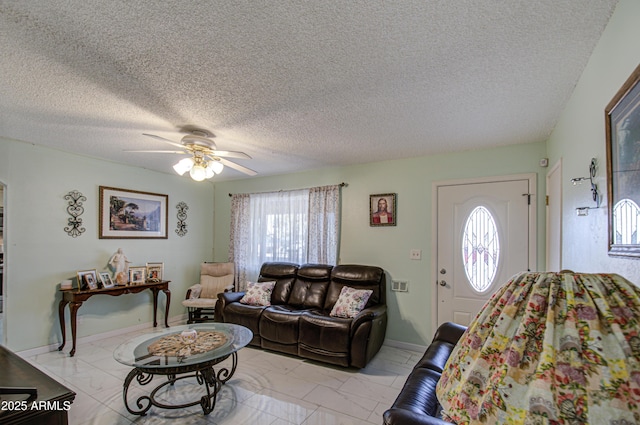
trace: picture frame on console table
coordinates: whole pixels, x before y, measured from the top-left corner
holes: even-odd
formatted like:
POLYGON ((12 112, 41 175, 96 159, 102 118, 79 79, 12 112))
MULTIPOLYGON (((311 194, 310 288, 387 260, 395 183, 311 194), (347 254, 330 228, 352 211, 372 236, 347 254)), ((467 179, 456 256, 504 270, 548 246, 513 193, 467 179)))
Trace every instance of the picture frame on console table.
POLYGON ((129 285, 140 285, 146 283, 146 267, 142 266, 138 266, 134 267, 129 267, 129 285))
POLYGON ((101 272, 100 275, 100 279, 104 288, 110 288, 115 286, 114 282, 113 282, 109 273, 107 272, 101 272))
POLYGON ((90 270, 77 271, 78 291, 88 290, 93 290, 98 289, 98 284, 97 271, 94 269, 90 270))
POLYGON ((396 197, 396 193, 386 193, 382 194, 374 194, 370 195, 370 226, 374 227, 381 226, 396 226, 397 218, 396 197))
POLYGON ((163 280, 163 274, 164 264, 161 262, 154 262, 152 263, 146 263, 147 281, 152 282, 158 282, 163 280))
POLYGON ((168 195, 111 187, 99 186, 99 239, 168 239, 168 195))
POLYGON ((606 136, 608 201, 608 252, 610 256, 631 257, 640 257, 640 198, 640 64, 619 90, 605 109, 605 128, 606 136))

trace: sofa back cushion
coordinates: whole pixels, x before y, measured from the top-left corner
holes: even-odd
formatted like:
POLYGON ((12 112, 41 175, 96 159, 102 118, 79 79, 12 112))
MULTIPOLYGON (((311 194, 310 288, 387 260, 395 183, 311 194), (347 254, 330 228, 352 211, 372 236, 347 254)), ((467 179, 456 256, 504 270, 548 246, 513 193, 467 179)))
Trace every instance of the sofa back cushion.
POLYGON ((382 304, 386 304, 386 280, 384 272, 380 267, 360 265, 339 265, 332 268, 331 279, 325 300, 324 309, 330 312, 339 297, 343 287, 348 286, 355 289, 368 289, 373 291, 365 307, 382 304))
POLYGON ((314 308, 321 309, 323 308, 330 280, 332 267, 331 265, 315 264, 304 264, 298 269, 296 278, 289 299, 288 304, 295 307, 310 309, 314 308))
POLYGON ((267 262, 262 265, 259 278, 258 279, 259 282, 272 281, 276 282, 271 295, 271 305, 277 305, 286 304, 288 301, 298 268, 298 264, 278 262, 267 262))

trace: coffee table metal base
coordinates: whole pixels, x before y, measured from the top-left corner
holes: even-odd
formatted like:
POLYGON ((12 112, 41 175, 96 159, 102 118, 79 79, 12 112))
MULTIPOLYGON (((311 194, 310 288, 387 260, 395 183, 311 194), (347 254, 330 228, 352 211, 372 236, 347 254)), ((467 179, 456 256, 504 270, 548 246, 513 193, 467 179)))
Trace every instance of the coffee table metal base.
POLYGON ((167 409, 180 409, 200 404, 205 415, 211 413, 215 407, 217 394, 221 388, 234 374, 237 366, 237 351, 229 355, 201 363, 184 366, 175 366, 163 368, 152 367, 154 368, 136 367, 126 377, 123 388, 123 397, 126 409, 132 414, 144 416, 152 406, 167 409), (156 395, 160 390, 169 385, 173 385, 176 381, 195 377, 198 385, 204 385, 206 392, 198 401, 177 405, 168 405, 157 400, 156 395), (127 397, 130 385, 134 379, 142 386, 149 384, 155 375, 167 376, 167 380, 156 387, 147 395, 140 396, 135 402, 136 411, 130 406, 127 397), (231 369, 225 367, 215 371, 214 366, 230 357, 232 358, 231 369), (183 376, 180 374, 189 374, 183 376))

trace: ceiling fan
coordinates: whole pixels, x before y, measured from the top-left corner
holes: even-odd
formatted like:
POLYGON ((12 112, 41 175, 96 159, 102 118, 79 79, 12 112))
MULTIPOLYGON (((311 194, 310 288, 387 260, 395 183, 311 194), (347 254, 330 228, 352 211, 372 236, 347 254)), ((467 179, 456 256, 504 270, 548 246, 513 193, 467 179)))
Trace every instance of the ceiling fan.
POLYGON ((181 154, 190 156, 181 160, 173 166, 174 170, 180 175, 184 175, 188 170, 192 179, 198 181, 211 178, 216 174, 220 174, 225 166, 232 168, 248 175, 253 176, 258 173, 255 171, 224 158, 252 159, 250 156, 243 152, 217 150, 216 144, 210 139, 216 136, 206 130, 194 129, 189 132, 191 133, 184 136, 179 143, 156 135, 143 133, 144 136, 150 137, 164 142, 179 148, 179 150, 125 150, 129 152, 158 153, 181 154))

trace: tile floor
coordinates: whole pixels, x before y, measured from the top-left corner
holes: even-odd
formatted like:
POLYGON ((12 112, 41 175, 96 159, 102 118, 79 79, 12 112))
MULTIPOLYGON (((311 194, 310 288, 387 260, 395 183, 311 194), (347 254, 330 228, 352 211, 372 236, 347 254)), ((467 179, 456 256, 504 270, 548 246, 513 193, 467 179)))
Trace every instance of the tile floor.
MULTIPOLYGON (((382 424, 382 413, 393 403, 412 367, 423 353, 384 346, 366 368, 358 370, 335 367, 249 347, 239 350, 239 363, 235 375, 222 387, 213 412, 206 417, 199 406, 177 410, 166 410, 152 407, 144 417, 129 414, 122 399, 123 380, 131 369, 113 360, 113 349, 122 342, 148 330, 144 330, 79 344, 74 358, 68 357, 68 349, 30 356, 26 360, 78 393, 69 413, 70 425, 101 424, 229 424, 313 425, 328 424, 382 424)), ((171 386, 159 397, 184 403, 199 398, 203 388, 184 379, 171 386)), ((159 381, 162 377, 157 377, 148 387, 159 381)), ((134 400, 128 403, 135 406, 134 400)))

